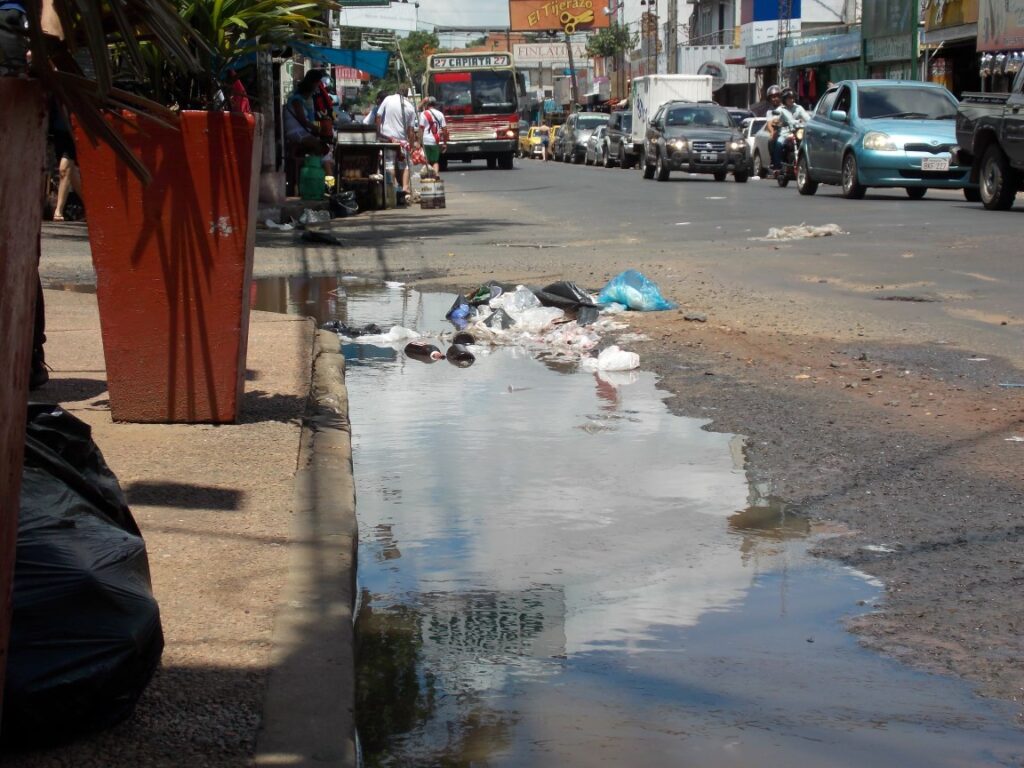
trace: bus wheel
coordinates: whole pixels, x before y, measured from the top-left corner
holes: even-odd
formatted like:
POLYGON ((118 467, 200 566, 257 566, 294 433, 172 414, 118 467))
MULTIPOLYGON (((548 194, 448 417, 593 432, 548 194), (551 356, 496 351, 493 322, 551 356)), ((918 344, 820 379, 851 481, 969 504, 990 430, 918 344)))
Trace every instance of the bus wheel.
POLYGON ((498 162, 498 158, 490 155, 487 159, 487 169, 496 169, 498 162))
POLYGON ((448 160, 443 154, 439 159, 438 164, 439 162, 439 167, 440 171, 447 171, 448 167, 448 160))
POLYGON ((514 168, 513 152, 506 152, 498 155, 498 165, 501 170, 510 170, 514 168))

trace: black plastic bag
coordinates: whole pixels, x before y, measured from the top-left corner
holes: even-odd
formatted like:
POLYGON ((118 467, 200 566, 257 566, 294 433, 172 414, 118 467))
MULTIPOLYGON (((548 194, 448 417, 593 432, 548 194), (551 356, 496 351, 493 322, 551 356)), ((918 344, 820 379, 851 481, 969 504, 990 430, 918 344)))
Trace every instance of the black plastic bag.
POLYGON ((384 333, 383 329, 378 325, 374 323, 370 323, 360 327, 352 327, 337 319, 326 320, 322 325, 320 329, 334 332, 346 338, 353 339, 368 335, 380 335, 384 333))
POLYGON ((600 310, 594 303, 589 295, 574 282, 566 281, 559 281, 542 288, 531 287, 530 289, 543 306, 560 308, 564 311, 576 314, 577 323, 582 326, 591 324, 596 321, 600 310))
POLYGON ((503 308, 499 308, 484 320, 484 325, 490 328, 505 330, 515 325, 515 319, 508 315, 503 308))
POLYGON ((157 667, 164 647, 159 609, 152 592, 145 545, 115 476, 107 467, 87 425, 55 405, 30 405, 20 503, 13 595, 12 623, 0 738, 6 743, 41 745, 64 741, 114 724, 128 717, 157 667))

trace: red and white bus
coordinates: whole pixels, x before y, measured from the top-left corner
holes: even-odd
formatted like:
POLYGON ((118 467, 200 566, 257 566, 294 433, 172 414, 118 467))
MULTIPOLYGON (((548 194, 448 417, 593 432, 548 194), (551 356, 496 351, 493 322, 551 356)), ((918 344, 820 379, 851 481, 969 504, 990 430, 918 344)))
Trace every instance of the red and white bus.
POLYGON ((449 137, 447 152, 441 156, 442 167, 450 160, 486 159, 489 167, 512 168, 514 154, 518 143, 520 82, 510 53, 440 53, 429 56, 425 76, 424 93, 437 99, 437 106, 444 113, 448 125, 449 137))

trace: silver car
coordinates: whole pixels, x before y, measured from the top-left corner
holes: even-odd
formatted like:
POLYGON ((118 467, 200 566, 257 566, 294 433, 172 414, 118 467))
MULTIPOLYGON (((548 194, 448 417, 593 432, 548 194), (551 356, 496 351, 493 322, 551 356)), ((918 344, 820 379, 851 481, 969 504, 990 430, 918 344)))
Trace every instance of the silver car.
POLYGON ((584 160, 586 165, 607 165, 607 159, 609 155, 609 151, 607 131, 607 125, 602 125, 595 130, 588 139, 584 160))

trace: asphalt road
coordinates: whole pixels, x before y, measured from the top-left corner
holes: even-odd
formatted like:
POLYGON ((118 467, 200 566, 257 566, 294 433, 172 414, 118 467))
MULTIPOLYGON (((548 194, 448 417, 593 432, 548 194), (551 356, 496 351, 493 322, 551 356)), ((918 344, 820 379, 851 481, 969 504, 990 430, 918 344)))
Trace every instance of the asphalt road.
MULTIPOLYGON (((833 522, 842 534, 819 544, 818 551, 878 576, 886 585, 886 600, 850 624, 863 643, 922 668, 959 675, 976 684, 981 693, 1017 702, 1024 696, 1024 554, 1024 441, 1024 390, 999 385, 1024 382, 1024 198, 1008 213, 990 213, 953 192, 930 192, 923 201, 910 201, 902 190, 872 191, 862 201, 847 201, 831 186, 808 198, 769 181, 725 182, 679 174, 666 183, 642 180, 639 172, 519 160, 511 172, 453 163, 446 175, 447 209, 383 211, 334 222, 343 247, 304 247, 293 233, 261 231, 257 239, 256 276, 363 274, 470 290, 486 279, 538 282, 565 278, 595 290, 624 268, 637 268, 655 280, 681 311, 630 314, 631 329, 646 334, 650 341, 632 344, 645 368, 657 372, 676 412, 713 419, 707 428, 746 435, 750 478, 807 518, 833 522), (765 240, 770 228, 801 224, 838 226, 843 235, 798 240, 765 240), (708 322, 687 322, 685 312, 702 312, 708 322)), ((85 229, 73 225, 45 226, 42 268, 46 283, 91 281, 85 229)))

